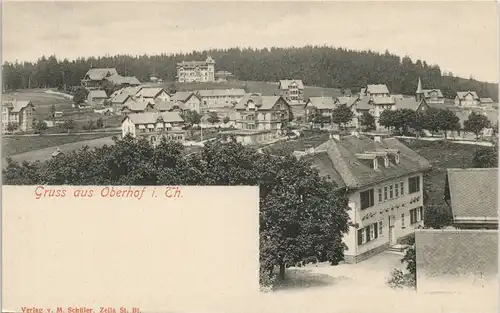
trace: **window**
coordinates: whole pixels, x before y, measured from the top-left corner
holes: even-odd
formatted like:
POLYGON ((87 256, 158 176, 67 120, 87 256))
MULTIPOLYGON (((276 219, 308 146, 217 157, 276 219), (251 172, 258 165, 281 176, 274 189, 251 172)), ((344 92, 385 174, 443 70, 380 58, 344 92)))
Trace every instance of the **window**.
POLYGON ((378 201, 381 202, 383 201, 382 192, 382 188, 379 188, 378 191, 378 201))
POLYGON ((378 238, 379 234, 381 234, 381 221, 379 225, 379 223, 374 223, 367 226, 361 229, 358 229, 357 233, 357 237, 358 245, 361 245, 374 240, 378 238))
POLYGON ((403 196, 404 194, 404 182, 400 182, 400 195, 403 196))
POLYGON ((424 214, 423 207, 421 207, 419 208, 420 216, 420 221, 423 220, 424 220, 424 214))
POLYGON ((404 228, 405 226, 405 220, 404 219, 405 217, 403 212, 401 215, 401 227, 404 228))
POLYGON ((362 245, 364 242, 364 227, 363 229, 359 229, 358 232, 358 245, 362 245))
POLYGON ((398 197, 399 195, 399 188, 398 184, 395 184, 394 187, 395 197, 398 197))
POLYGON ((384 188, 384 201, 387 200, 388 196, 387 187, 386 185, 384 188))
POLYGON ((417 214, 416 209, 412 209, 411 211, 410 209, 410 224, 415 224, 417 221, 417 214))
POLYGON ((370 232, 370 240, 374 240, 376 238, 375 234, 377 229, 376 224, 373 224, 369 226, 370 232))
POLYGON ((420 191, 420 178, 419 176, 415 176, 408 179, 409 185, 409 193, 415 193, 420 191))
POLYGON ((422 207, 420 207, 416 209, 416 217, 417 221, 421 221, 422 219, 422 207))
POLYGON ((360 201, 361 209, 365 209, 374 205, 374 191, 373 189, 369 189, 360 193, 360 201))
POLYGON ((383 223, 381 220, 378 224, 379 231, 378 229, 379 236, 382 236, 383 234, 383 223))
POLYGON ((389 187, 389 198, 392 199, 394 198, 393 187, 392 183, 389 187))

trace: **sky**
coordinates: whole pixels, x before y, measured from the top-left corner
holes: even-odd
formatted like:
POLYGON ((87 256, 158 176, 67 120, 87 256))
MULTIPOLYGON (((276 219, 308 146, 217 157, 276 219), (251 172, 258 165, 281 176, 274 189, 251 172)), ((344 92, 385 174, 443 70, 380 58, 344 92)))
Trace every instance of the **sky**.
POLYGON ((382 1, 316 2, 295 1, 263 2, 252 1, 238 2, 174 2, 170 1, 154 2, 46 2, 4 1, 2 7, 2 61, 34 61, 42 55, 54 54, 59 58, 74 59, 81 56, 102 56, 106 54, 150 54, 184 52, 214 48, 247 47, 261 48, 275 46, 283 47, 311 45, 327 45, 358 50, 389 51, 395 54, 423 60, 430 64, 438 64, 442 70, 467 78, 471 76, 479 80, 498 82, 499 69, 498 28, 498 10, 496 2, 452 2, 382 1))

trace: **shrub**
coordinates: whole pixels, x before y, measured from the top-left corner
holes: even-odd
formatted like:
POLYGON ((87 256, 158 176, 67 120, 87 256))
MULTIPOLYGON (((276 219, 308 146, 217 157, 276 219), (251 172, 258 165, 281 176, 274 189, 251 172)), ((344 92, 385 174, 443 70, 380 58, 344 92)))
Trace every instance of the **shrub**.
POLYGON ((393 269, 393 270, 390 277, 387 281, 387 284, 392 288, 397 289, 401 289, 406 287, 409 288, 414 288, 416 284, 414 277, 411 273, 406 273, 402 270, 400 269, 393 269))

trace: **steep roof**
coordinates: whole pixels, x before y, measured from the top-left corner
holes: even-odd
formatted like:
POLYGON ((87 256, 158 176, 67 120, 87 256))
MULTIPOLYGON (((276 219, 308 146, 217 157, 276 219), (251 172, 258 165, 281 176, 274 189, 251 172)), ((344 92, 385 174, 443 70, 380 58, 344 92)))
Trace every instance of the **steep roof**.
POLYGON ((227 96, 244 96, 247 92, 243 89, 212 89, 208 90, 198 90, 197 92, 198 96, 202 97, 206 97, 227 96))
POLYGON ((448 183, 452 210, 453 214, 456 218, 494 218, 498 219, 498 168, 480 168, 454 169, 448 168, 447 173, 448 183))
POLYGON ((426 98, 430 98, 432 92, 436 92, 438 98, 442 98, 444 97, 440 89, 424 89, 423 91, 425 99, 426 98))
POLYGON ((304 87, 302 80, 280 80, 279 85, 280 89, 284 90, 289 89, 289 86, 293 83, 297 84, 297 88, 301 89, 305 88, 304 87))
POLYGON ((387 96, 376 97, 378 96, 370 98, 370 101, 377 105, 382 105, 389 104, 391 105, 396 103, 395 98, 391 96, 385 97, 387 96))
POLYGON ((339 104, 348 106, 349 107, 355 100, 356 102, 356 97, 346 96, 340 96, 336 98, 335 102, 339 104))
MULTIPOLYGON (((315 148, 316 153, 326 153, 331 161, 332 166, 342 180, 335 182, 339 185, 344 185, 349 188, 356 189, 414 173, 420 172, 428 170, 431 166, 429 162, 394 138, 385 139, 380 142, 376 142, 362 135, 352 135, 342 137, 338 140, 332 138, 315 148), (388 151, 385 149, 394 149, 399 151, 399 163, 397 164, 391 162, 387 168, 383 164, 379 165, 378 169, 374 169, 362 162, 356 155, 371 151, 388 151)), ((325 165, 324 160, 318 160, 320 169, 322 164, 325 165)), ((314 160, 314 156, 310 157, 314 160)))
POLYGON ((429 292, 446 291, 450 292, 458 288, 464 288, 468 290, 476 285, 480 286, 493 279, 496 286, 498 282, 496 277, 498 270, 498 230, 466 230, 444 229, 440 230, 430 229, 416 229, 415 234, 417 281, 417 290, 429 292))
POLYGON ((400 98, 396 98, 396 108, 399 109, 409 109, 414 110, 414 111, 418 109, 422 103, 425 105, 427 104, 423 98, 421 101, 417 101, 414 97, 402 97, 400 98))
POLYGON ((121 90, 122 93, 126 93, 130 95, 130 96, 134 96, 144 87, 136 86, 135 87, 129 86, 131 87, 126 87, 122 89, 121 90))
POLYGON ((133 98, 133 101, 128 101, 124 107, 125 108, 127 108, 132 111, 144 111, 149 106, 147 105, 154 106, 155 103, 149 99, 133 98))
POLYGON ((364 96, 364 97, 360 99, 358 98, 356 102, 356 106, 357 110, 370 110, 371 108, 370 102, 370 98, 366 96, 364 96))
POLYGON ((335 109, 336 105, 334 99, 331 97, 310 97, 307 103, 311 103, 313 107, 314 107, 319 110, 331 110, 335 109))
POLYGON ((92 80, 101 80, 107 77, 107 76, 118 75, 117 70, 114 68, 91 68, 86 74, 85 76, 87 76, 92 80))
POLYGON ((181 110, 185 109, 184 108, 184 104, 182 102, 166 101, 160 99, 156 99, 158 100, 155 100, 155 109, 157 109, 159 111, 169 111, 174 109, 177 107, 181 110))
POLYGON ((493 103, 494 101, 490 98, 480 98, 480 102, 483 103, 493 103))
POLYGON ((422 94, 423 92, 422 84, 421 79, 419 76, 418 83, 416 93, 417 94, 422 94))
POLYGON ((13 113, 19 113, 20 111, 28 106, 30 106, 34 107, 33 103, 31 101, 13 100, 4 100, 2 104, 4 106, 6 106, 10 108, 10 112, 13 113))
POLYGON ((158 87, 142 87, 144 88, 140 89, 136 95, 138 96, 142 96, 146 98, 154 98, 160 94, 165 89, 158 87))
POLYGON ((476 92, 472 91, 459 91, 458 90, 457 95, 459 98, 459 99, 464 100, 467 95, 472 95, 475 100, 479 100, 479 98, 476 92))
POLYGON ((100 99, 107 98, 106 92, 103 90, 90 90, 89 93, 88 97, 89 99, 93 99, 95 98, 100 99))
POLYGON ((171 98, 174 101, 187 102, 191 96, 196 96, 195 93, 187 91, 179 91, 172 95, 171 98))
POLYGON ((384 84, 373 84, 371 85, 367 85, 367 87, 366 92, 372 94, 389 94, 389 91, 386 85, 384 84))
POLYGON ((271 110, 278 101, 280 99, 282 99, 284 103, 288 104, 285 99, 280 96, 263 96, 260 94, 247 94, 236 104, 235 109, 238 110, 244 110, 248 102, 251 101, 254 103, 258 111, 265 110, 271 110))
POLYGON ((124 120, 128 118, 132 123, 136 124, 149 124, 156 123, 156 122, 160 116, 165 123, 180 123, 184 122, 179 112, 146 112, 142 113, 138 113, 132 114, 127 115, 124 120))
POLYGON ((129 97, 132 97, 129 94, 125 93, 120 93, 116 95, 112 98, 112 103, 117 103, 122 104, 126 102, 129 97))

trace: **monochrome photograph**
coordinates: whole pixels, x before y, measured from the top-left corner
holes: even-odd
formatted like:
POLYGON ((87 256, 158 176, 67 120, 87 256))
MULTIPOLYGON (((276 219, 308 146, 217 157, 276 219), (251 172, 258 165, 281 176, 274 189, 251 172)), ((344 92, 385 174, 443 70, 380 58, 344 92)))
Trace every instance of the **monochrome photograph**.
POLYGON ((446 2, 394 1, 354 1, 204 2, 6 1, 2 3, 2 177, 4 186, 65 186, 101 186, 113 190, 128 190, 132 197, 143 197, 145 186, 259 186, 259 290, 270 303, 288 303, 291 311, 303 312, 289 303, 310 303, 304 311, 334 307, 345 312, 366 312, 357 306, 370 303, 374 311, 387 312, 398 302, 412 310, 410 303, 433 303, 444 312, 498 312, 498 155, 499 77, 498 4, 493 1, 446 2), (138 186, 135 195, 129 186, 138 186))

